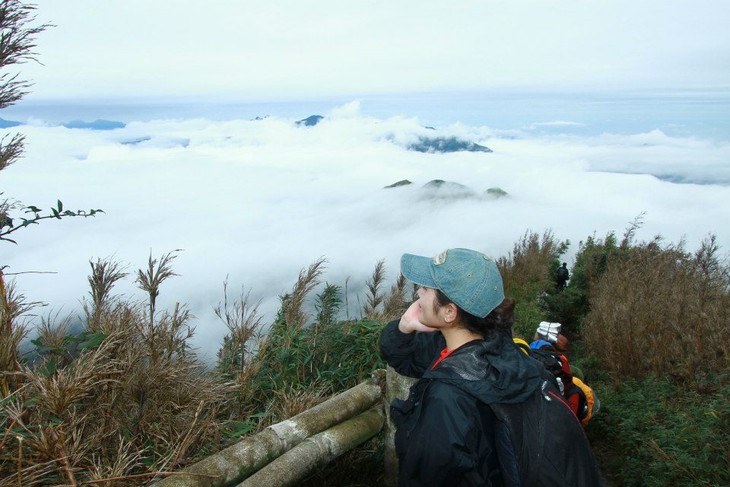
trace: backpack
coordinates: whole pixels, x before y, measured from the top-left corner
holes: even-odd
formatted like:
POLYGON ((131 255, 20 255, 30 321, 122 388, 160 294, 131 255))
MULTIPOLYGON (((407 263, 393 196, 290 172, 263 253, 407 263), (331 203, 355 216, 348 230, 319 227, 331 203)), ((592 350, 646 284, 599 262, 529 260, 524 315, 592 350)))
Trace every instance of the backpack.
POLYGON ((592 388, 582 380, 572 374, 567 357, 550 346, 545 346, 537 349, 526 346, 526 342, 519 338, 513 338, 515 344, 527 355, 539 361, 544 367, 549 372, 555 377, 559 390, 584 427, 598 410, 599 404, 592 388))
POLYGON ((588 423, 593 416, 594 413, 598 411, 600 404, 591 387, 579 378, 574 376, 572 381, 573 385, 571 390, 568 392, 574 393, 579 395, 578 418, 584 426, 588 423))
POLYGON ((598 486, 603 484, 591 447, 579 422, 569 407, 562 399, 549 373, 544 370, 543 383, 530 398, 521 403, 495 403, 490 406, 496 417, 496 451, 502 465, 517 465, 516 469, 503 469, 502 474, 505 485, 515 485, 553 487, 574 486, 598 486), (555 425, 563 426, 555 429, 555 425))
POLYGON ((531 349, 529 356, 539 361, 557 380, 561 393, 565 394, 566 390, 572 385, 573 378, 567 358, 561 353, 549 348, 541 348, 539 349, 531 349))

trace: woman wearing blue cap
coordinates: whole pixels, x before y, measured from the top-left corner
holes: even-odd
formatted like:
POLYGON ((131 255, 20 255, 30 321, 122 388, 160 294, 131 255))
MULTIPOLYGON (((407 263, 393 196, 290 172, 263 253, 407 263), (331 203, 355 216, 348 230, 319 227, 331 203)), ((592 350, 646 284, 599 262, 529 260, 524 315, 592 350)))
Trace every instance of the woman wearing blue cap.
POLYGON ((399 373, 419 379, 411 389, 408 400, 395 400, 391 406, 391 416, 397 427, 395 440, 399 463, 399 486, 530 486, 534 485, 593 486, 601 483, 595 461, 584 432, 542 365, 519 351, 512 341, 511 330, 514 319, 514 300, 504 298, 502 279, 495 262, 477 251, 465 249, 450 249, 432 258, 406 254, 401 259, 401 273, 418 286, 418 298, 399 319, 387 324, 381 335, 381 352, 388 363, 399 373))

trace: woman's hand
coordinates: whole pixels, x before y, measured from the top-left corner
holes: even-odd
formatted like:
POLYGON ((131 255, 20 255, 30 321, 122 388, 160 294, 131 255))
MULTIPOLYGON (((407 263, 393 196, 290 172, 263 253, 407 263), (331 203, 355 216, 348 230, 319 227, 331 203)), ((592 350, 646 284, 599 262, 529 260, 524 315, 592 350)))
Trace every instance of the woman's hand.
POLYGON ((398 328, 402 333, 409 334, 416 331, 427 332, 433 332, 437 331, 437 328, 428 327, 419 321, 419 310, 420 312, 419 300, 413 302, 402 316, 400 320, 398 328))

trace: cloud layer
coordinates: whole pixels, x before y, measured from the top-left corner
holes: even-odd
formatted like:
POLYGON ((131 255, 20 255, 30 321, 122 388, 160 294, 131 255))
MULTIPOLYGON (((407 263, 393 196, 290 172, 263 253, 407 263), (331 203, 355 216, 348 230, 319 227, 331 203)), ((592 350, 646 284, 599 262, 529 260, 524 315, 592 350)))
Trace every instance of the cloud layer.
MULTIPOLYGON (((712 231, 726 250, 730 244, 730 229, 726 203, 730 198, 730 170, 724 162, 730 154, 728 143, 668 136, 658 131, 632 135, 568 136, 535 136, 460 124, 428 129, 416 118, 396 117, 381 119, 361 115, 356 102, 333 110, 315 127, 296 126, 295 119, 277 117, 219 122, 201 119, 134 122, 121 129, 106 131, 71 129, 38 123, 19 127, 28 140, 26 158, 2 172, 6 195, 46 209, 60 198, 68 209, 102 208, 105 213, 95 218, 46 222, 17 233, 18 245, 2 244, 2 262, 9 272, 45 271, 53 274, 20 274, 15 277, 19 289, 31 300, 40 300, 65 313, 78 313, 79 301, 87 293, 88 260, 111 257, 127 265, 130 273, 146 265, 146 260, 180 248, 174 269, 179 275, 163 286, 159 302, 166 307, 178 302, 187 304, 196 317, 196 342, 204 356, 212 357, 227 330, 213 315, 213 308, 222 298, 222 284, 227 278, 235 295, 242 286, 263 303, 260 308, 270 321, 278 306, 278 296, 290 290, 300 270, 322 256, 328 260, 324 280, 342 286, 348 283, 349 317, 359 317, 363 287, 378 260, 385 259, 390 283, 397 277, 399 256, 405 252, 432 256, 447 247, 472 247, 496 257, 506 255, 524 232, 551 230, 558 238, 571 240, 570 261, 579 241, 590 235, 623 230, 640 214, 645 213, 640 240, 660 234, 673 243, 685 238, 691 251, 712 231), (459 137, 490 148, 495 152, 419 153, 406 148, 423 136, 459 137), (475 194, 464 198, 433 198, 421 187, 435 178, 468 186, 475 194), (485 195, 486 189, 498 187, 509 194, 496 200, 485 195), (714 182, 710 184, 677 184, 649 174, 685 181, 714 182), (412 185, 387 189, 383 188, 406 178, 412 185)), ((143 298, 129 277, 117 290, 129 297, 143 298)))

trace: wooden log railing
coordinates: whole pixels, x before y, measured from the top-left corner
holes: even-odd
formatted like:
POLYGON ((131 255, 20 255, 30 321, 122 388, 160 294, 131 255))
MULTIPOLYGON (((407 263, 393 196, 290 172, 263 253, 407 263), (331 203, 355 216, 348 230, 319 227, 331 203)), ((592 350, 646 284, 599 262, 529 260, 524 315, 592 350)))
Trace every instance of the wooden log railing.
POLYGON ((294 485, 318 468, 380 433, 385 422, 384 394, 385 384, 385 371, 379 369, 372 378, 327 400, 320 404, 289 419, 273 425, 154 484, 153 487, 208 487, 261 486, 274 487, 294 485))

